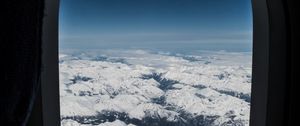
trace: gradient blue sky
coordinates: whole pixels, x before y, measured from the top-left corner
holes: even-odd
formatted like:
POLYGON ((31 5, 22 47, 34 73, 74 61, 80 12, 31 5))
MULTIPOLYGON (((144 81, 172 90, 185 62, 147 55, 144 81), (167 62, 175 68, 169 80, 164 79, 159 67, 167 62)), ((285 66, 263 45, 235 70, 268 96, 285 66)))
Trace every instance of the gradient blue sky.
POLYGON ((60 49, 69 48, 89 49, 106 48, 153 48, 165 50, 171 50, 179 48, 183 50, 216 50, 239 51, 251 51, 252 46, 252 13, 250 0, 61 0, 60 6, 59 27, 60 49))

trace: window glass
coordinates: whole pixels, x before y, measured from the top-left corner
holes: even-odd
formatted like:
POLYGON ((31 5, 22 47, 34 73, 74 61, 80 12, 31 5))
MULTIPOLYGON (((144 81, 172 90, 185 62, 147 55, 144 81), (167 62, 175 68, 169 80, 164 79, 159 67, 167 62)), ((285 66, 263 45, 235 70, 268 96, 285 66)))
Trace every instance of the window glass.
POLYGON ((157 126, 182 126, 249 125, 251 88, 252 56, 252 13, 250 0, 60 0, 59 27, 60 112, 62 126, 157 126))

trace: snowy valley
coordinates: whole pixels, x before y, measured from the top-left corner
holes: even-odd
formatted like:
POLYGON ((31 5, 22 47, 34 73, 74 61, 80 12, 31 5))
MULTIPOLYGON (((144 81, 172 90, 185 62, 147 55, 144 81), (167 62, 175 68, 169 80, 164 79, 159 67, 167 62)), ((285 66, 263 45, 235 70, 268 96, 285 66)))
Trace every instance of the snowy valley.
POLYGON ((245 126, 249 125, 251 89, 251 54, 245 53, 237 53, 220 51, 216 52, 201 52, 190 54, 174 54, 163 52, 154 52, 142 50, 102 50, 98 51, 89 51, 83 52, 77 51, 61 52, 59 56, 60 86, 61 122, 62 126, 221 126, 245 126))

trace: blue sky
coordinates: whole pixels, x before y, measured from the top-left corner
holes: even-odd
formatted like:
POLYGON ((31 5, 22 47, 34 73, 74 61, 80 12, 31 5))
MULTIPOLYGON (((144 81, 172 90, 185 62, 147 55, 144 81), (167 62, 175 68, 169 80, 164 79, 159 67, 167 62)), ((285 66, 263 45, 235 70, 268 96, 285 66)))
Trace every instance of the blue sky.
POLYGON ((240 51, 251 51, 252 46, 252 13, 250 0, 61 0, 60 6, 59 29, 60 48, 77 48, 81 49, 114 48, 152 48, 170 50, 179 48, 182 50, 217 50, 240 51))

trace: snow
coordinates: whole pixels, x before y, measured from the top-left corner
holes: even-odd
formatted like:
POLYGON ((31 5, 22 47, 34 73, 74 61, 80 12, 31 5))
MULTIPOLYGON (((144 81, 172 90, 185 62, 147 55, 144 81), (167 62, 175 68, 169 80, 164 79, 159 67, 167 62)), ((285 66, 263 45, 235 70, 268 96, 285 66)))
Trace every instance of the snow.
POLYGON ((71 120, 64 120, 60 123, 64 126, 136 126, 132 124, 128 124, 128 125, 123 122, 119 120, 115 120, 114 122, 106 122, 98 125, 82 124, 79 123, 75 121, 71 120))
POLYGON ((241 123, 241 125, 249 125, 250 104, 249 102, 251 91, 251 54, 243 53, 215 52, 203 52, 192 54, 174 54, 162 52, 157 53, 143 50, 98 50, 100 51, 72 52, 64 52, 59 55, 60 60, 59 64, 60 74, 60 97, 62 126, 88 126, 92 125, 107 126, 121 126, 134 125, 135 121, 127 121, 130 120, 145 120, 149 117, 159 120, 165 119, 168 122, 177 122, 201 116, 209 117, 213 117, 213 122, 209 125, 223 125, 229 122, 241 123), (115 115, 107 117, 101 116, 107 112, 125 114, 123 118, 115 115), (71 119, 77 117, 90 121, 89 124, 80 122, 80 119, 71 119), (95 117, 103 117, 103 121, 95 123, 95 117), (191 115, 187 117, 186 114, 191 115))

